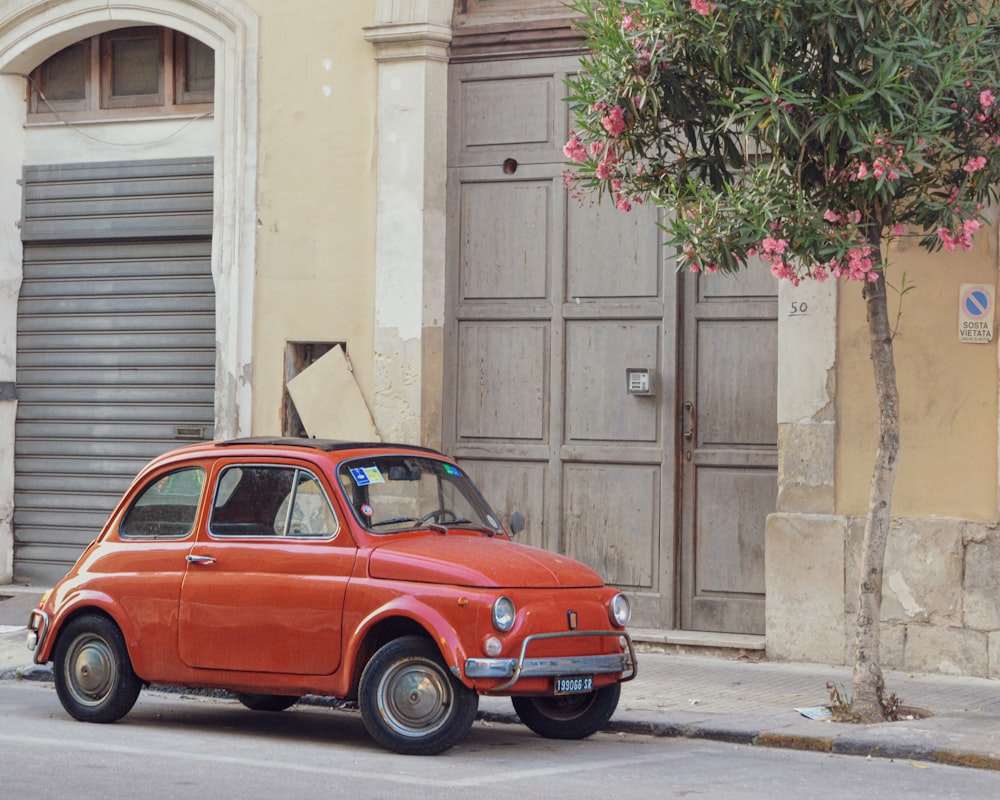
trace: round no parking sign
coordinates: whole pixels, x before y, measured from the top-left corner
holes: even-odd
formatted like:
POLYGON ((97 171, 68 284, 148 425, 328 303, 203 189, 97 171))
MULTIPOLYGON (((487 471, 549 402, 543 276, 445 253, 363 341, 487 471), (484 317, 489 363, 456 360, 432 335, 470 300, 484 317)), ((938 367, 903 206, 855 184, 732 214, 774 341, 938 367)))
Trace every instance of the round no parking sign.
POLYGON ((960 288, 959 317, 959 341, 971 343, 988 343, 992 341, 995 315, 995 288, 989 285, 977 284, 963 284, 960 288))

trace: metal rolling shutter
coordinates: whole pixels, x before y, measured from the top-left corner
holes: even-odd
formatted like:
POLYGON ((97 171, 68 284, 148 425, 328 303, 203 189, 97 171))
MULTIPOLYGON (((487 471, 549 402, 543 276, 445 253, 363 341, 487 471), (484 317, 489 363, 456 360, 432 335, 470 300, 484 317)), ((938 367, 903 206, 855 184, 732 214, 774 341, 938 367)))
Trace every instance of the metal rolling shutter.
POLYGON ((211 438, 214 428, 215 333, 214 288, 210 267, 212 218, 212 163, 209 158, 161 161, 25 167, 24 175, 23 272, 17 319, 17 411, 15 432, 14 577, 21 582, 48 582, 60 577, 99 531, 118 498, 145 461, 190 439, 211 438))

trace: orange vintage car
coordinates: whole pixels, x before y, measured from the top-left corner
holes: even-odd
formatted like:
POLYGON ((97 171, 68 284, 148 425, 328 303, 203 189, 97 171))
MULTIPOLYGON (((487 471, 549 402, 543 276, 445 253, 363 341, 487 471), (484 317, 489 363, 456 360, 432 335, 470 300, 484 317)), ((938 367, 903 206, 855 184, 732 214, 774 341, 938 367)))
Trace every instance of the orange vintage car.
POLYGON ((524 522, 515 511, 508 533, 460 466, 434 450, 409 446, 258 438, 213 442, 186 447, 156 458, 137 476, 98 537, 30 615, 28 641, 37 663, 54 662, 54 683, 65 711, 79 720, 110 723, 130 712, 144 683, 227 689, 252 710, 281 711, 306 694, 357 700, 366 729, 383 746, 405 754, 437 754, 464 739, 476 716, 480 694, 510 696, 518 717, 533 731, 550 738, 584 738, 603 727, 617 707, 621 683, 636 675, 635 651, 626 630, 630 602, 588 567, 569 558, 510 540, 524 522))

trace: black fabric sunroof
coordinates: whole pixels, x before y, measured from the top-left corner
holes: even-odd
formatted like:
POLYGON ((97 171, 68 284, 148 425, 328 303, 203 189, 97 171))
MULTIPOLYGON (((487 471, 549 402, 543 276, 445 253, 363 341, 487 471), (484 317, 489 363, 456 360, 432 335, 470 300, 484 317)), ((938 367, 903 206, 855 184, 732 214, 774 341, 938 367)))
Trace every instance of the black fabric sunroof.
POLYGON ((245 437, 216 442, 216 447, 242 446, 276 446, 309 448, 328 452, 349 449, 363 448, 392 449, 404 448, 417 450, 440 455, 439 451, 420 446, 382 442, 361 442, 295 437, 245 437))

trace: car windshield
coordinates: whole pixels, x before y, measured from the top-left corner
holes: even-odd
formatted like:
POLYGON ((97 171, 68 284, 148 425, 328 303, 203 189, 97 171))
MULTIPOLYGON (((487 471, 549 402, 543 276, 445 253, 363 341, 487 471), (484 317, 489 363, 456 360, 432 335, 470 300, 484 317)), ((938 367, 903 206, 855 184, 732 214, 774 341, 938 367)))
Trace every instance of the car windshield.
POLYGON ((434 526, 478 527, 493 533, 502 531, 499 522, 469 478, 457 466, 428 457, 396 454, 375 456, 347 461, 339 466, 339 480, 359 521, 374 533, 385 534, 434 526))

